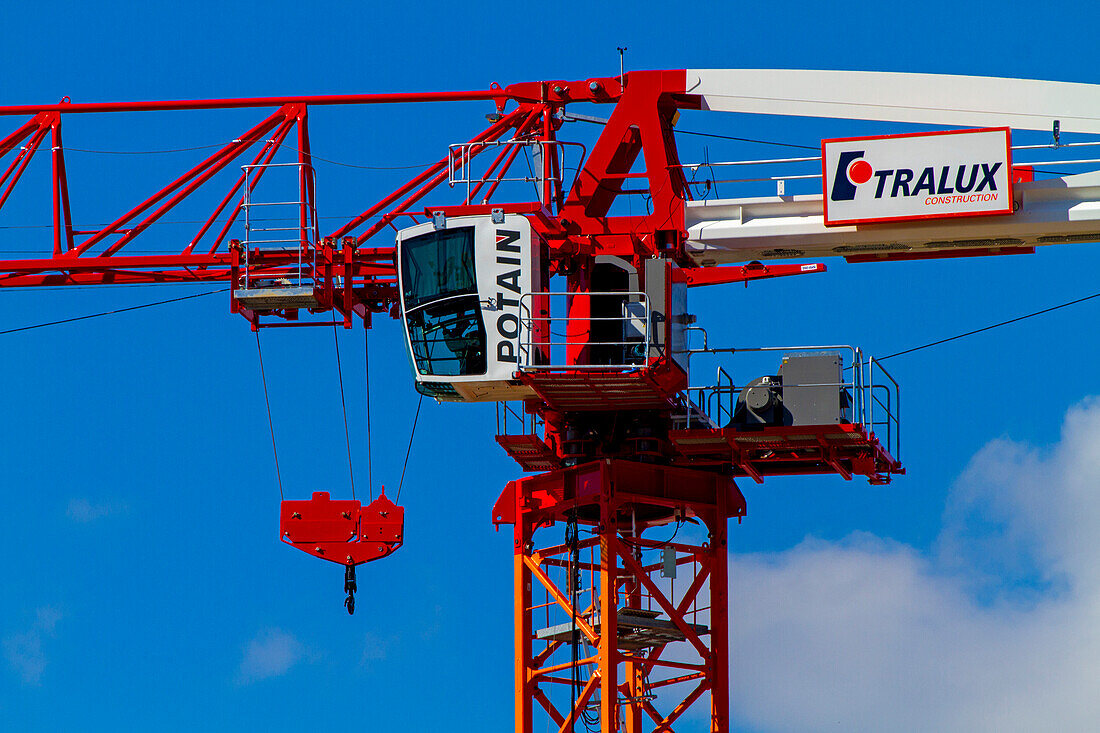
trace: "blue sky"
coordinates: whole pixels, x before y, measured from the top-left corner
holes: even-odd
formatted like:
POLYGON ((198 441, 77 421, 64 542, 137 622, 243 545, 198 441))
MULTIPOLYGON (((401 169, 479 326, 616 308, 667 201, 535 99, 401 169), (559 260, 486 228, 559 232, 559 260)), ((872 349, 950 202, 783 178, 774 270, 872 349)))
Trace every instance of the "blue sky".
MULTIPOLYGON (((0 718, 10 730, 242 730, 507 730, 511 725, 511 539, 488 524, 492 501, 519 470, 495 444, 492 407, 425 404, 405 482, 406 544, 393 558, 361 568, 358 613, 343 613, 340 570, 277 543, 278 500, 253 338, 220 295, 159 308, 0 337, 4 530, 0 535, 0 718)), ((1069 729, 1095 717, 1097 597, 1094 579, 1098 424, 1097 300, 896 360, 888 365, 903 386, 905 475, 886 488, 828 478, 744 483, 750 517, 732 532, 734 712, 738 731, 1028 728, 1034 720, 1069 729)), ((528 10, 496 3, 326 4, 275 3, 56 5, 49 14, 1 9, 2 104, 213 97, 482 88, 498 83, 616 74, 618 46, 627 46, 627 68, 837 68, 993 75, 1090 82, 1100 77, 1091 37, 1096 12, 1087 4, 742 4, 570 3, 528 10)), ((693 307, 716 340, 732 344, 854 343, 881 355, 1096 292, 1100 249, 1078 244, 1018 257, 875 265, 829 262, 829 274, 693 293, 693 307)), ((349 493, 331 331, 304 329, 262 334, 287 494, 349 493)), ((428 163, 481 127, 487 104, 449 107, 315 110, 310 114, 314 153, 343 162, 386 167, 428 163)), ((74 118, 64 128, 69 148, 120 150, 180 148, 222 142, 262 118, 255 111, 74 118)), ((195 160, 187 154, 124 156, 71 152, 69 162, 76 222, 103 223, 195 160)), ((396 487, 417 400, 395 322, 383 321, 371 333, 375 482, 396 487)), ((0 330, 186 294, 174 288, 0 292, 0 330)), ((34 165, 0 215, 0 253, 49 248, 45 159, 34 165)), ((714 115, 690 117, 691 129, 814 145, 823 137, 902 128, 714 115)), ((399 174, 319 167, 320 216, 350 218, 399 182, 399 174)), ((366 472, 362 331, 340 333, 358 484, 366 472)), ((709 144, 710 157, 775 154, 775 148, 709 144)), ((176 247, 181 230, 166 224, 134 246, 176 247)), ((702 141, 681 139, 684 160, 704 154, 702 141)))

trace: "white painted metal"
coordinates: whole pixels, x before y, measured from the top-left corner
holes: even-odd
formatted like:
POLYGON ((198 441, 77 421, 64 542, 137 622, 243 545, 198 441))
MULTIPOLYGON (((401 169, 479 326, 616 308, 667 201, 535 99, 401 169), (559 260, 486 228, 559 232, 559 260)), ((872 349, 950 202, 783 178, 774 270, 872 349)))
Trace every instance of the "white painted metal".
POLYGON ((1055 120, 1060 121, 1061 132, 1100 133, 1100 85, 1007 78, 883 72, 784 70, 688 69, 686 92, 703 96, 704 109, 760 114, 887 121, 968 127, 1008 126, 1018 129, 1051 130, 1055 120))
MULTIPOLYGON (((446 230, 473 227, 477 296, 485 337, 486 372, 456 376, 426 374, 417 366, 411 342, 408 311, 402 310, 406 347, 419 384, 449 384, 458 393, 458 397, 438 397, 442 400, 473 401, 496 401, 532 397, 534 392, 511 379, 519 366, 515 343, 519 333, 520 294, 541 290, 537 251, 539 240, 534 236, 528 218, 509 213, 500 224, 494 223, 491 216, 483 215, 443 219, 446 230)), ((407 240, 436 231, 432 221, 399 230, 397 237, 398 256, 407 240)), ((400 292, 405 293, 403 268, 399 267, 400 292)))
POLYGON ((828 225, 893 220, 1011 213, 1009 131, 1005 128, 824 140, 824 162, 825 218, 828 225))
POLYGON ((824 227, 821 195, 710 200, 687 203, 688 253, 698 262, 705 265, 768 259, 835 256, 907 252, 945 252, 996 247, 1020 247, 1077 242, 1100 242, 1100 171, 1015 185, 1014 197, 1020 208, 1012 215, 829 227, 824 227))

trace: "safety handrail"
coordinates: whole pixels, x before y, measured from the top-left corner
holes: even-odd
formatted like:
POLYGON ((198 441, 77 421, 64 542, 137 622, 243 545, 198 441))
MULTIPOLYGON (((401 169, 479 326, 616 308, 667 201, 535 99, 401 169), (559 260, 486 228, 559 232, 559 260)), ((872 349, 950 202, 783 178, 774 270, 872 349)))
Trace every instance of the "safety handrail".
POLYGON ((593 292, 561 292, 523 293, 519 300, 519 326, 517 338, 518 369, 523 370, 545 370, 560 369, 583 370, 634 369, 648 364, 652 348, 651 311, 648 297, 644 291, 597 291, 593 292), (553 300, 565 300, 564 310, 573 298, 597 298, 601 297, 621 299, 623 308, 620 316, 586 316, 554 315, 553 300), (599 364, 575 364, 568 361, 569 347, 622 347, 622 360, 599 364), (619 322, 624 326, 622 340, 593 341, 590 337, 591 328, 587 325, 595 322, 619 322), (545 298, 545 310, 537 316, 533 314, 533 300, 545 298), (569 324, 585 323, 586 327, 578 330, 576 339, 571 336, 569 324), (637 330, 637 338, 627 338, 627 327, 637 330), (565 333, 555 333, 554 324, 565 324, 565 333), (558 360, 553 357, 565 350, 566 360, 558 360), (641 306, 640 312, 631 312, 629 305, 641 306), (536 353, 541 354, 543 358, 536 358, 536 353))
POLYGON ((556 174, 552 172, 547 180, 560 184, 564 182, 564 172, 566 168, 565 147, 572 146, 581 148, 580 159, 585 157, 585 146, 581 143, 569 141, 516 139, 505 140, 491 140, 457 143, 449 145, 451 164, 448 168, 448 186, 466 185, 466 200, 470 202, 475 186, 486 184, 498 185, 503 182, 540 183, 544 180, 540 174, 506 176, 507 166, 500 166, 495 175, 491 173, 492 168, 480 177, 475 177, 472 171, 473 160, 477 153, 488 147, 499 147, 504 148, 509 146, 538 147, 540 155, 546 155, 548 150, 553 150, 557 158, 556 174))
POLYGON ((523 402, 510 402, 502 401, 496 403, 496 423, 497 435, 519 435, 526 434, 531 435, 536 434, 544 424, 542 418, 537 412, 533 413, 528 412, 523 402))
MULTIPOLYGON (((739 353, 780 351, 792 356, 802 354, 847 352, 850 358, 841 374, 850 374, 850 378, 835 382, 793 383, 785 380, 782 386, 784 391, 805 388, 835 387, 848 394, 847 418, 850 422, 862 425, 869 432, 881 431, 885 435, 878 435, 894 459, 900 460, 900 386, 876 359, 864 358, 861 348, 849 345, 815 346, 740 347, 687 349, 678 353, 684 355, 690 371, 691 356, 705 355, 727 355, 731 357, 739 353)), ((737 398, 746 387, 736 386, 723 365, 719 365, 714 385, 692 385, 680 395, 683 411, 677 413, 677 421, 687 426, 692 423, 694 409, 701 411, 709 420, 719 426, 725 426, 732 420, 737 398), (725 406, 727 396, 730 407, 725 406)))
MULTIPOLYGON (((244 257, 244 289, 248 289, 251 283, 250 254, 251 249, 277 249, 271 245, 296 245, 298 251, 297 274, 298 285, 303 286, 304 255, 307 250, 311 251, 313 260, 310 264, 312 279, 316 285, 316 246, 319 235, 319 225, 315 202, 308 197, 285 201, 253 201, 254 191, 260 176, 269 168, 297 168, 299 181, 307 173, 312 179, 311 190, 316 191, 316 172, 311 165, 303 162, 283 163, 268 163, 241 165, 244 176, 241 209, 244 215, 244 236, 241 241, 244 257), (256 207, 284 207, 292 206, 300 211, 304 209, 308 218, 304 226, 301 221, 295 227, 257 227, 253 225, 251 210, 256 207), (254 233, 297 231, 300 236, 292 238, 256 238, 254 233)), ((305 196, 299 188, 299 196, 305 196)))
MULTIPOLYGON (((786 181, 821 181, 821 158, 818 154, 798 157, 711 161, 672 164, 668 168, 678 168, 691 177, 691 184, 707 185, 707 193, 719 184, 742 184, 772 182, 776 184, 776 195, 786 195, 785 185, 786 181), (746 170, 746 177, 719 177, 721 169, 737 171, 746 170), (709 174, 707 178, 696 180, 699 173, 704 170, 709 174)), ((1010 146, 1013 153, 1012 167, 1095 166, 1100 163, 1100 158, 1058 159, 1057 155, 1071 152, 1074 148, 1100 146, 1099 141, 1084 141, 1084 142, 1010 146), (1035 154, 1031 153, 1020 155, 1023 151, 1043 151, 1052 154, 1033 160, 1022 160, 1035 154)))

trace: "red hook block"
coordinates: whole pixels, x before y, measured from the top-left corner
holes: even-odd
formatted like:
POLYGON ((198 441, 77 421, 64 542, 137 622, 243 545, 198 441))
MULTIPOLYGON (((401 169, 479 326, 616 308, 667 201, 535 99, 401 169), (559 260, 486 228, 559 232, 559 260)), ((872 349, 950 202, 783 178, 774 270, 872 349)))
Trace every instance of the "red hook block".
POLYGON ((403 543, 403 528, 404 510, 385 497, 384 493, 364 508, 358 500, 330 500, 328 492, 314 492, 310 500, 285 500, 281 503, 280 536, 282 541, 319 558, 343 565, 357 565, 387 556, 395 551, 403 543))

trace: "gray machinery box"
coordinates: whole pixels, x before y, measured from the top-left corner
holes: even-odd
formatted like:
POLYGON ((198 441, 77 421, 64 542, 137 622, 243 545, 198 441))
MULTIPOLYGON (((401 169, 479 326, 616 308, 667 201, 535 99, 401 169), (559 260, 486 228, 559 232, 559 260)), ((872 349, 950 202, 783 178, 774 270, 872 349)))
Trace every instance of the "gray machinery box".
POLYGON ((846 421, 848 397, 842 386, 842 360, 840 354, 815 354, 811 355, 794 355, 785 357, 778 370, 782 388, 782 404, 785 409, 784 425, 819 425, 836 424, 846 421))

